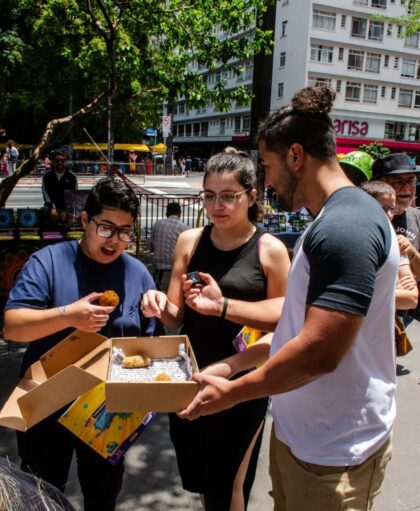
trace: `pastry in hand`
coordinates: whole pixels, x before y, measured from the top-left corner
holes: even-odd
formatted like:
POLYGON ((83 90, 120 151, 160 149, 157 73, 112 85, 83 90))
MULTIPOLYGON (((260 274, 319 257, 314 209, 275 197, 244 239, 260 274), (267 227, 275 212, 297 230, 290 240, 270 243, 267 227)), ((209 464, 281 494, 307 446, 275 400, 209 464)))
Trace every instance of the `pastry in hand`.
POLYGON ((155 377, 155 381, 171 381, 171 379, 169 375, 167 373, 163 372, 161 373, 160 373, 155 377))
POLYGON ((131 356, 125 357, 122 361, 122 367, 127 368, 138 368, 150 366, 151 360, 149 357, 144 357, 140 355, 133 355, 135 356, 131 356))
POLYGON ((102 306, 109 306, 116 307, 119 303, 119 298, 118 294, 114 291, 110 290, 106 290, 108 291, 103 292, 100 298, 99 299, 99 305, 102 306))

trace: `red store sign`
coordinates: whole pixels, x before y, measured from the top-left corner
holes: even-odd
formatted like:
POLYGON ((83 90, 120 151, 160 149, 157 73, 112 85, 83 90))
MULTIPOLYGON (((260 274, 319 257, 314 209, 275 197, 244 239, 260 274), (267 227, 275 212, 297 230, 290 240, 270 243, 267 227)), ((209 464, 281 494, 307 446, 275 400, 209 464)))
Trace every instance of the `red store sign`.
POLYGON ((347 119, 334 119, 334 129, 336 135, 351 136, 358 136, 356 135, 367 136, 369 128, 369 123, 364 121, 351 120, 347 119))

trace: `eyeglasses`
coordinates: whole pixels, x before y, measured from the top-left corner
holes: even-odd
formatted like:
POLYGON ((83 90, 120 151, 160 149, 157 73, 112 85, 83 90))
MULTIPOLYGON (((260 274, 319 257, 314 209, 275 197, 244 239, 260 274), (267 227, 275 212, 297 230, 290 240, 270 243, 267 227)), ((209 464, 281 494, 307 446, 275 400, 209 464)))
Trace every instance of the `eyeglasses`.
POLYGON ((222 207, 230 206, 234 206, 236 201, 237 197, 245 193, 251 189, 245 189, 239 192, 223 192, 219 194, 213 193, 214 192, 204 191, 200 192, 200 195, 203 199, 204 205, 215 205, 217 200, 219 200, 219 202, 222 207))
POLYGON ((417 178, 414 176, 411 177, 406 179, 396 178, 387 178, 387 182, 392 186, 396 188, 401 188, 406 184, 410 186, 415 186, 417 182, 417 178))
POLYGON ((391 213, 391 214, 395 214, 395 208, 393 207, 388 206, 384 205, 383 204, 382 208, 386 214, 391 213))
POLYGON ((125 242, 129 242, 133 240, 135 235, 134 231, 131 229, 119 228, 111 226, 107 224, 98 223, 92 216, 89 220, 91 220, 95 223, 96 227, 96 234, 100 237, 108 239, 113 237, 115 233, 118 233, 118 237, 120 241, 125 242))

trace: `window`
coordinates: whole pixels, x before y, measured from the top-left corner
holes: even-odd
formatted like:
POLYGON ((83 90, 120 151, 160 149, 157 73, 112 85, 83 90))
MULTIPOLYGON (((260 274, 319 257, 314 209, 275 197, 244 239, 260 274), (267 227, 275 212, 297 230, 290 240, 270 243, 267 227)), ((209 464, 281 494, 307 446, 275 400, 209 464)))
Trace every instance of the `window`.
POLYGON ((396 88, 394 87, 392 87, 391 92, 391 98, 393 101, 396 97, 396 88))
POLYGON ((343 61, 344 57, 344 48, 339 48, 338 59, 338 60, 343 61))
POLYGON ((418 62, 417 74, 417 78, 419 81, 420 77, 420 62, 418 62))
POLYGON ((241 129, 241 118, 240 116, 236 116, 234 119, 234 132, 236 133, 240 133, 241 129))
POLYGON ((394 69, 398 69, 399 67, 399 57, 395 57, 394 62, 394 69))
POLYGON ((278 86, 278 98, 283 98, 284 92, 284 83, 279 83, 278 86))
POLYGON ((398 106, 401 107, 407 108, 411 108, 413 95, 413 90, 405 89, 400 89, 399 94, 398 106))
POLYGON ((284 68, 286 63, 286 52, 281 52, 280 55, 280 59, 279 66, 280 68, 284 68))
POLYGON ((173 114, 174 116, 178 114, 178 105, 174 105, 173 110, 173 114))
POLYGON ((179 114, 185 114, 185 103, 180 103, 179 106, 179 114))
POLYGON ((389 55, 385 55, 384 58, 384 67, 388 67, 389 65, 389 55))
POLYGON ((183 137, 184 135, 184 125, 182 124, 180 125, 178 125, 178 137, 183 137))
POLYGON ((386 97, 386 86, 382 86, 381 89, 381 98, 385 99, 386 97))
POLYGON ((174 124, 173 127, 173 134, 172 132, 173 137, 177 137, 178 135, 178 125, 174 124))
POLYGON ((346 26, 346 19, 347 19, 346 15, 343 14, 341 17, 341 28, 345 28, 346 26))
POLYGON ((414 78, 415 77, 416 67, 416 61, 412 59, 403 59, 402 63, 401 76, 402 77, 414 78))
POLYGON ((415 94, 414 104, 414 108, 420 109, 420 91, 416 91, 415 94))
POLYGON ((336 92, 339 93, 341 92, 341 85, 342 81, 341 80, 337 80, 336 83, 336 92))
POLYGON ((248 132, 250 131, 250 118, 248 115, 247 117, 243 117, 243 125, 242 127, 243 131, 248 132))
POLYGON ((352 17, 352 23, 351 34, 353 37, 364 38, 366 37, 367 21, 366 19, 362 18, 352 17))
POLYGON ((363 70, 364 55, 364 51, 354 50, 350 49, 349 51, 347 68, 350 69, 359 70, 363 70))
POLYGON ((189 123, 185 125, 185 135, 186 137, 190 137, 192 133, 191 126, 191 124, 189 123))
POLYGON ((313 87, 318 87, 324 85, 330 87, 331 87, 331 82, 333 81, 329 78, 319 77, 309 77, 309 85, 313 87))
POLYGON ((247 61, 245 65, 245 79, 251 79, 253 76, 253 64, 251 61, 247 61))
POLYGON ((363 90, 363 102, 368 103, 377 103, 378 87, 377 85, 365 84, 363 90))
POLYGON ((369 24, 369 28, 368 39, 373 40, 378 40, 382 41, 383 39, 384 27, 384 23, 379 21, 375 21, 371 20, 369 24))
POLYGON ((357 82, 347 82, 346 85, 345 100, 348 101, 354 102, 358 102, 360 101, 361 91, 361 83, 357 82))
POLYGON ((225 134, 226 120, 225 118, 221 118, 220 121, 219 133, 220 135, 224 135, 225 134))
POLYGON ((353 4, 354 3, 356 5, 366 5, 367 7, 368 3, 368 0, 354 0, 353 4))
POLYGON ((209 124, 208 121, 206 121, 201 123, 201 136, 208 136, 208 128, 209 124))
POLYGON ((395 137, 395 124, 391 122, 386 122, 385 125, 385 129, 384 138, 387 139, 394 139, 395 137))
POLYGON ((371 7, 375 8, 386 9, 386 0, 371 0, 371 7))
POLYGON ((405 37, 405 41, 404 45, 407 47, 414 48, 418 48, 419 40, 419 34, 417 33, 410 36, 405 37))
POLYGON ((325 30, 335 31, 336 25, 336 12, 325 11, 314 9, 313 14, 313 27, 325 30))
POLYGON ((281 37, 285 37, 287 34, 287 21, 283 21, 282 24, 282 26, 281 37))
POLYGON ((311 60, 324 63, 332 63, 333 59, 333 48, 332 46, 312 44, 311 47, 311 60))
POLYGON ((392 36, 392 31, 393 27, 392 23, 388 23, 387 26, 387 36, 392 36))
POLYGON ((197 137, 200 136, 200 123, 194 123, 193 126, 193 136, 197 137))
POLYGON ((365 71, 369 72, 378 73, 380 72, 381 54, 367 52, 366 57, 366 62, 365 71))

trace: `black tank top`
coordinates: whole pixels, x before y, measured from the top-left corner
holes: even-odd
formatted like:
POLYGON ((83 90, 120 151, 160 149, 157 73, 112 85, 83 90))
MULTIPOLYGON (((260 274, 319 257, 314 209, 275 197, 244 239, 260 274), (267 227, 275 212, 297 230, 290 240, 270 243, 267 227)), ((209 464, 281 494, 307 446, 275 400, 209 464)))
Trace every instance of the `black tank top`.
MULTIPOLYGON (((259 238, 265 233, 258 228, 251 238, 243 245, 234 250, 224 251, 215 247, 210 237, 212 226, 205 226, 195 251, 188 265, 188 271, 200 271, 211 274, 219 285, 225 297, 247 301, 258 301, 266 299, 267 281, 259 259, 259 238)), ((185 306, 183 333, 189 336, 200 368, 231 355, 236 352, 232 342, 241 329, 241 325, 215 316, 204 316, 185 306)))

